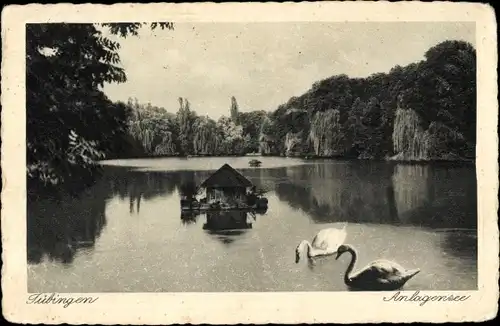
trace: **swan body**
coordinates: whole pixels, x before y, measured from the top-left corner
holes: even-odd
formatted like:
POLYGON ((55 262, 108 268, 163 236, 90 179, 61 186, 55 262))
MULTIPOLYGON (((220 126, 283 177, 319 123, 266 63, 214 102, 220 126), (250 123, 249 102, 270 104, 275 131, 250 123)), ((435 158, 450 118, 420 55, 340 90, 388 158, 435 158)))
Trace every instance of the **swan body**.
POLYGON ((395 262, 387 260, 378 260, 374 261, 358 271, 351 274, 357 259, 357 254, 355 249, 349 245, 341 245, 338 249, 336 260, 344 253, 347 252, 351 253, 351 261, 347 268, 344 278, 344 281, 347 286, 353 289, 372 291, 392 291, 403 287, 406 283, 408 281, 421 271, 418 269, 414 269, 408 270, 395 262))
POLYGON ((342 245, 346 237, 346 231, 345 229, 346 225, 344 224, 342 228, 327 228, 319 231, 313 239, 311 244, 308 240, 302 240, 296 248, 296 264, 300 261, 301 256, 301 252, 305 250, 309 259, 321 256, 327 256, 335 254, 340 245, 342 245))

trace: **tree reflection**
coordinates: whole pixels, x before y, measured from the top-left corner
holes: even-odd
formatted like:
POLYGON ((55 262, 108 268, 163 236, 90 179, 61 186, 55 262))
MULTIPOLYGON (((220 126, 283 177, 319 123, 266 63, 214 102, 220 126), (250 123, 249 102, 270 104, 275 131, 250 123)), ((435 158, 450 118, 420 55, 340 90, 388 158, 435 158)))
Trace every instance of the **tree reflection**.
POLYGON ((40 263, 45 257, 66 264, 70 264, 79 250, 85 248, 92 248, 106 223, 105 212, 105 204, 102 183, 84 192, 78 197, 64 196, 57 198, 29 197, 27 211, 27 238, 28 262, 33 264, 40 263))
POLYGON ((393 174, 392 181, 396 190, 396 199, 399 217, 405 224, 416 225, 432 228, 466 228, 473 229, 477 228, 477 192, 475 174, 475 170, 461 166, 446 166, 442 168, 430 165, 422 165, 409 164, 396 166, 393 174))
POLYGON ((463 267, 470 269, 471 274, 476 272, 475 268, 477 261, 478 248, 477 237, 477 232, 473 232, 464 230, 448 230, 444 236, 443 249, 446 253, 459 258, 469 260, 474 263, 463 267))
POLYGON ((405 165, 373 162, 365 163, 339 162, 335 164, 317 163, 286 168, 288 179, 275 184, 274 190, 279 199, 286 202, 291 207, 305 211, 317 223, 331 223, 341 221, 357 223, 365 223, 415 225, 434 228, 442 227, 449 228, 475 228, 477 224, 477 201, 474 171, 469 168, 449 166, 442 168, 430 165, 409 164, 405 165))
POLYGON ((397 210, 403 217, 406 213, 425 206, 428 205, 431 200, 430 196, 432 181, 432 170, 429 165, 415 165, 403 164, 394 166, 394 171, 392 177, 392 184, 395 189, 394 195, 397 210))
POLYGON ((384 165, 352 164, 348 162, 340 162, 335 164, 316 163, 304 166, 291 167, 287 168, 288 182, 277 185, 275 189, 279 199, 287 202, 291 206, 307 212, 316 223, 329 223, 345 221, 351 222, 386 223, 394 222, 394 216, 390 214, 388 198, 386 194, 389 180, 383 176, 388 174, 384 165))
POLYGON ((130 213, 139 213, 140 211, 141 200, 148 200, 156 197, 170 195, 175 191, 178 184, 180 176, 178 174, 153 172, 140 172, 128 171, 125 173, 121 173, 115 172, 106 177, 110 185, 112 195, 118 197, 123 200, 128 199, 130 207, 130 213))
MULTIPOLYGON (((414 225, 431 228, 477 229, 477 196, 475 172, 471 167, 423 165, 404 165, 381 162, 342 162, 316 163, 284 168, 245 170, 244 174, 259 188, 268 190, 276 195, 278 199, 295 209, 304 211, 316 223, 345 222, 414 225)), ((84 192, 78 197, 65 196, 58 198, 46 196, 42 198, 28 197, 28 262, 39 263, 46 257, 68 264, 72 262, 79 249, 86 247, 92 248, 106 223, 105 210, 107 198, 117 197, 130 203, 130 213, 138 213, 142 205, 153 198, 170 196, 181 191, 184 183, 199 184, 214 171, 144 172, 115 169, 107 172, 104 178, 92 188, 84 192)), ((227 245, 251 230, 258 216, 266 212, 236 211, 221 211, 202 214, 206 219, 201 228, 227 245)), ((474 252, 468 250, 467 245, 456 245, 451 234, 443 246, 460 248, 452 252, 474 256, 474 252)), ((193 212, 183 212, 181 218, 182 224, 196 224, 201 214, 193 212)))

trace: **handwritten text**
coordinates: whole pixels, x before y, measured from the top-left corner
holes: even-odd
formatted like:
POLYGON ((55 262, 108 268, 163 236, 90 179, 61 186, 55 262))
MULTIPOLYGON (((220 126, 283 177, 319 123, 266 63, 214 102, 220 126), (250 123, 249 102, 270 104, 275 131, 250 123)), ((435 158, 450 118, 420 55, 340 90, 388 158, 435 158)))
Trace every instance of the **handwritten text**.
POLYGON ((400 290, 390 297, 384 297, 383 299, 384 301, 405 302, 418 302, 420 306, 424 306, 428 302, 461 302, 468 300, 470 297, 470 295, 461 295, 463 296, 450 294, 444 295, 420 295, 420 291, 416 291, 410 296, 406 295, 402 295, 400 290))
POLYGON ((29 296, 26 304, 61 304, 65 309, 72 304, 91 304, 97 301, 98 297, 76 297, 62 296, 58 294, 54 293, 37 293, 29 296))

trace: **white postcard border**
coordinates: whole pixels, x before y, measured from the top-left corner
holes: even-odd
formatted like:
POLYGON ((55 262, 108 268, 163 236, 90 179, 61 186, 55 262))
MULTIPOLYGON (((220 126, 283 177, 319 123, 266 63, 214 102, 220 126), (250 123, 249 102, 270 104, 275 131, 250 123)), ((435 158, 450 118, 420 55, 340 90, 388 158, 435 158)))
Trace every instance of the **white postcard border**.
MULTIPOLYGON (((367 322, 440 322, 482 321, 496 316, 498 296, 498 229, 497 225, 498 195, 497 82, 496 19, 492 8, 482 4, 443 2, 379 2, 357 1, 352 2, 270 3, 229 3, 153 4, 75 5, 71 4, 8 6, 2 12, 2 212, 2 307, 6 320, 19 323, 132 324, 210 323, 215 324, 254 323, 344 323, 367 322), (338 292, 209 293, 88 293, 65 295, 73 297, 91 297, 98 298, 93 304, 74 304, 66 308, 60 305, 28 305, 26 247, 25 67, 25 23, 48 22, 106 22, 138 21, 215 21, 224 22, 287 21, 475 21, 478 70, 477 162, 478 196, 478 291, 448 291, 446 295, 470 295, 469 299, 462 302, 428 302, 423 305, 413 302, 384 301, 384 297, 390 297, 394 293, 338 292)), ((443 295, 443 291, 426 291, 418 295, 443 295)))

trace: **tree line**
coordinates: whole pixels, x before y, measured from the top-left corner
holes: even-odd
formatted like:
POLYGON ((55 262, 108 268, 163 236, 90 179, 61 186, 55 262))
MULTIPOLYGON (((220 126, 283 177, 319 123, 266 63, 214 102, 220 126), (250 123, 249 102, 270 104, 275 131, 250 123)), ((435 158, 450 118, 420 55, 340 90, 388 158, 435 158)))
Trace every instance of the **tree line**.
POLYGON ((472 45, 466 42, 451 40, 438 44, 427 51, 424 60, 403 67, 397 66, 387 73, 378 73, 365 78, 351 78, 346 75, 337 75, 315 83, 305 94, 292 98, 272 112, 260 111, 240 112, 237 100, 230 97, 228 115, 215 120, 207 116, 199 116, 192 110, 188 99, 180 98, 178 110, 168 110, 130 98, 127 103, 110 101, 101 89, 104 83, 126 82, 126 73, 119 65, 119 43, 104 36, 101 28, 107 28, 113 34, 125 37, 137 35, 140 28, 146 26, 170 30, 175 27, 172 23, 134 24, 111 23, 102 25, 88 24, 27 24, 26 31, 27 172, 29 184, 58 186, 64 183, 83 185, 91 181, 99 167, 98 161, 105 158, 192 155, 241 155, 252 152, 260 152, 265 155, 308 156, 316 157, 393 158, 404 160, 463 159, 474 158, 476 126, 476 53, 472 45))
POLYGON ((472 45, 463 41, 450 40, 439 43, 426 51, 424 60, 404 66, 396 66, 387 73, 377 73, 365 78, 350 78, 345 75, 337 75, 315 83, 310 90, 298 97, 293 97, 286 103, 280 106, 266 119, 261 138, 263 152, 271 154, 300 155, 307 153, 312 156, 330 157, 339 156, 371 159, 376 158, 390 158, 409 160, 473 159, 475 154, 476 132, 476 53, 472 45))
POLYGON ((127 149, 115 154, 120 157, 183 156, 191 155, 204 156, 236 156, 259 151, 259 139, 261 122, 266 115, 266 111, 239 112, 237 100, 233 97, 231 99, 230 116, 222 116, 217 121, 207 116, 199 116, 191 108, 189 100, 185 98, 179 98, 179 107, 176 113, 169 112, 164 108, 153 106, 149 103, 143 105, 136 99, 130 98, 127 103, 120 103, 129 111, 127 123, 128 132, 127 141, 130 145, 127 149))
MULTIPOLYGON (((397 65, 387 73, 378 73, 365 78, 350 78, 345 75, 337 75, 315 83, 306 93, 298 97, 294 97, 271 112, 260 111, 240 112, 235 97, 231 98, 228 116, 215 121, 207 117, 199 117, 190 109, 188 100, 180 99, 180 107, 176 115, 168 114, 164 109, 162 117, 152 115, 143 122, 150 129, 142 129, 134 137, 139 140, 154 132, 157 136, 146 138, 157 142, 143 147, 143 152, 137 155, 241 155, 251 152, 259 152, 266 155, 324 157, 344 157, 364 159, 433 160, 462 160, 473 159, 475 154, 476 112, 476 50, 468 43, 461 41, 445 41, 429 49, 425 54, 425 60, 402 67, 397 65), (168 137, 164 138, 162 128, 169 129, 168 137), (156 150, 156 146, 167 146, 167 151, 156 150)), ((133 105, 128 105, 138 112, 155 112, 162 109, 133 105)), ((136 123, 143 118, 136 117, 136 123)))

